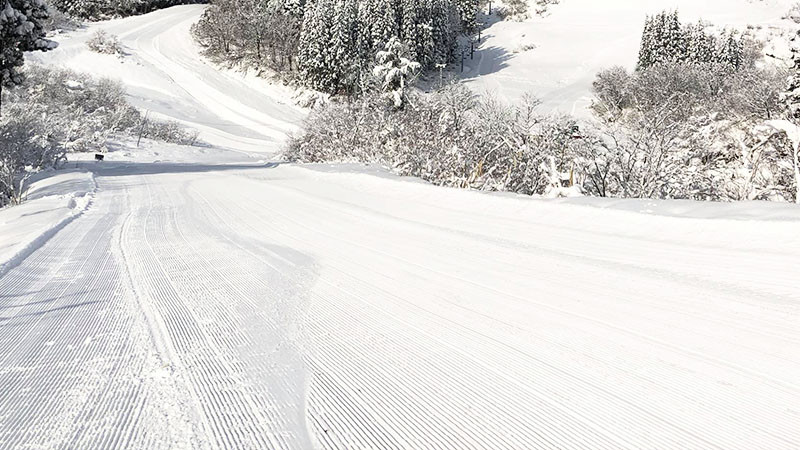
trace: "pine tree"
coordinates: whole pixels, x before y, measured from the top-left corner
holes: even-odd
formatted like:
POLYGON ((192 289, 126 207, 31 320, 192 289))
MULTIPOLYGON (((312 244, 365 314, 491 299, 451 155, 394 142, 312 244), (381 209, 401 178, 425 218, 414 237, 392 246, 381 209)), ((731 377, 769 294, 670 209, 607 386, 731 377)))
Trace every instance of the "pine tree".
POLYGON ((457 31, 460 27, 455 20, 457 13, 450 3, 445 0, 433 0, 432 7, 432 16, 433 38, 435 45, 433 60, 433 64, 445 64, 454 59, 454 53, 456 45, 456 39, 457 31))
POLYGON ((303 80, 311 87, 320 90, 326 91, 332 88, 334 75, 331 71, 331 64, 330 59, 332 54, 330 46, 332 39, 331 28, 334 11, 334 0, 315 0, 306 8, 298 51, 298 63, 303 80))
POLYGON ((728 65, 735 70, 740 69, 744 63, 745 55, 745 39, 735 31, 728 31, 723 33, 720 39, 708 32, 702 23, 684 26, 680 22, 677 11, 663 12, 653 17, 648 17, 645 23, 638 61, 637 70, 643 70, 657 64, 674 61, 697 63, 716 63, 728 65))
POLYGON ((456 0, 455 4, 461 21, 461 25, 464 31, 469 32, 474 32, 477 28, 477 15, 479 4, 478 0, 456 0))
POLYGON ((371 19, 371 39, 373 52, 372 56, 379 51, 384 49, 386 45, 392 38, 401 36, 399 27, 400 21, 400 17, 398 11, 398 2, 395 0, 375 0, 375 7, 371 19))
POLYGON ((336 0, 331 33, 331 40, 328 46, 331 54, 329 61, 331 78, 327 87, 330 92, 338 92, 342 90, 350 92, 358 81, 358 76, 362 66, 357 49, 359 40, 358 31, 358 9, 357 0, 336 0))
POLYGON ((729 66, 734 69, 738 69, 742 66, 744 58, 744 45, 743 41, 735 30, 731 30, 723 35, 718 54, 718 62, 729 66))
POLYGON ((718 45, 716 37, 712 34, 706 31, 705 27, 701 24, 698 24, 698 31, 693 40, 692 44, 696 49, 696 53, 693 60, 700 63, 709 63, 714 62, 718 59, 717 50, 718 45))
POLYGON ((655 40, 655 29, 656 25, 654 17, 647 16, 645 23, 640 46, 637 69, 639 70, 643 70, 651 66, 655 63, 655 58, 654 51, 656 43, 655 40))
POLYGON ((306 4, 306 0, 279 0, 282 2, 281 6, 284 11, 291 16, 298 18, 303 18, 306 4))
POLYGON ((47 9, 43 0, 6 0, 1 3, 4 7, 0 13, 0 72, 0 86, 18 84, 22 79, 17 69, 24 64, 24 52, 33 51, 46 51, 55 48, 58 44, 45 38, 42 21, 48 17, 47 9))
MULTIPOLYGON (((387 44, 394 39, 399 39, 409 54, 410 59, 429 69, 438 64, 453 62, 458 32, 461 28, 457 0, 306 0, 298 57, 301 78, 311 87, 329 92, 353 92, 362 77, 374 63, 374 57, 377 52, 384 51, 387 44)), ((292 0, 282 0, 286 6, 292 0)))
POLYGON ((390 97, 395 107, 399 109, 403 108, 407 101, 407 89, 412 83, 421 68, 419 63, 410 60, 404 55, 408 54, 408 50, 398 38, 393 38, 388 42, 383 51, 379 51, 376 57, 377 63, 374 69, 374 74, 378 79, 382 88, 390 97))
POLYGON ((666 15, 665 21, 664 40, 664 56, 661 62, 672 61, 685 61, 687 54, 687 43, 686 30, 680 22, 677 9, 666 15))

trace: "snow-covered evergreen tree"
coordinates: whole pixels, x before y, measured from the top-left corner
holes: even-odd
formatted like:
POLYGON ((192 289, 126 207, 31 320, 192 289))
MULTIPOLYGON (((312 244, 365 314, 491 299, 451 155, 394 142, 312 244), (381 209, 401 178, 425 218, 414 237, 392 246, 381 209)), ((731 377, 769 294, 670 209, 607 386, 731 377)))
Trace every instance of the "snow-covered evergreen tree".
POLYGON ((655 18, 648 16, 645 21, 645 23, 641 41, 637 67, 640 69, 644 69, 654 64, 655 62, 655 58, 654 51, 657 43, 655 34, 656 32, 655 18))
POLYGON ((361 69, 361 61, 359 52, 360 40, 358 25, 358 9, 357 0, 337 0, 334 9, 334 14, 331 32, 331 40, 329 44, 330 54, 329 61, 331 76, 327 90, 334 92, 346 91, 350 93, 357 83, 361 69))
POLYGON ((332 51, 330 44, 332 40, 332 23, 335 7, 335 0, 315 0, 306 8, 298 51, 298 63, 303 80, 313 88, 325 91, 330 90, 335 84, 331 63, 332 51))
POLYGON ((0 14, 0 64, 0 85, 12 85, 21 82, 21 77, 16 69, 24 64, 24 52, 33 51, 45 51, 55 48, 58 44, 45 38, 42 21, 48 17, 47 8, 43 0, 5 0, 0 3, 2 7, 0 14))
MULTIPOLYGON (((288 49, 296 48, 297 59, 289 58, 288 70, 293 70, 295 60, 300 80, 309 87, 331 93, 353 93, 358 91, 364 80, 369 79, 376 53, 383 50, 392 39, 399 39, 407 49, 409 59, 417 62, 425 69, 433 69, 438 64, 453 63, 459 33, 462 29, 462 8, 477 8, 477 1, 444 0, 212 0, 212 5, 195 28, 195 34, 211 56, 237 61, 273 62, 276 47, 282 62, 288 49), (286 31, 287 21, 280 17, 293 17, 303 10, 301 32, 292 41, 296 46, 281 46, 279 33, 264 30, 278 29, 286 31), (262 43, 270 49, 265 57, 262 51, 262 43)), ((270 68, 285 70, 288 64, 272 64, 270 68)), ((59 0, 64 1, 110 1, 106 0, 59 0)))
POLYGON ((662 58, 665 60, 682 61, 687 60, 687 31, 680 22, 677 10, 665 14, 664 21, 665 25, 663 41, 663 54, 662 58))
POLYGON ((445 64, 454 59, 454 54, 456 46, 456 37, 460 26, 457 21, 457 15, 455 10, 450 6, 446 0, 433 0, 432 5, 432 18, 431 22, 434 46, 433 64, 445 64))
POLYGON ((478 28, 477 19, 477 14, 479 6, 479 0, 456 0, 455 4, 460 18, 463 29, 468 32, 473 32, 478 28))
POLYGON ((371 48, 372 52, 371 57, 378 51, 384 49, 386 45, 392 38, 400 36, 400 17, 398 11, 398 2, 395 0, 374 0, 374 8, 368 18, 365 22, 370 24, 371 48))
POLYGON ((643 70, 655 65, 670 62, 714 63, 727 65, 736 70, 740 69, 744 62, 745 54, 745 38, 739 33, 733 30, 723 32, 720 39, 709 32, 702 23, 685 25, 681 24, 677 11, 668 12, 666 11, 652 17, 648 17, 645 23, 640 50, 637 68, 643 70))
POLYGON ((718 62, 725 64, 735 69, 740 68, 743 63, 744 55, 744 43, 735 30, 730 30, 724 34, 720 43, 717 56, 718 62))
POLYGON ((306 0, 281 0, 281 6, 285 12, 294 17, 298 18, 302 18, 304 15, 306 0))
POLYGON ((377 53, 377 64, 374 69, 373 73, 379 80, 383 90, 389 94, 395 107, 400 108, 404 108, 407 97, 407 89, 417 75, 421 68, 420 64, 407 58, 408 50, 398 38, 393 38, 387 44, 384 50, 377 53))

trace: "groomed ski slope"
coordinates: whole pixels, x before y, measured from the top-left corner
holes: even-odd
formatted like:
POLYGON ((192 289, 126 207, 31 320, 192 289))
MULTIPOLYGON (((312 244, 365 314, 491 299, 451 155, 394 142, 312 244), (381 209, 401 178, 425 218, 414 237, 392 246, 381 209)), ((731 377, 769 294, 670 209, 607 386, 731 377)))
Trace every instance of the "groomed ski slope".
MULTIPOLYGON (((111 153, 104 164, 80 163, 93 174, 97 188, 89 208, 0 278, 0 448, 352 448, 793 449, 800 445, 800 355, 800 212, 795 205, 760 204, 712 205, 684 202, 572 200, 548 201, 439 188, 370 169, 341 166, 302 167, 259 163, 237 152, 165 146, 111 153)), ((202 8, 188 5, 129 20, 134 24, 151 17, 159 26, 137 35, 130 57, 145 61, 172 46, 154 44, 170 33, 198 15, 202 8)), ((176 96, 168 111, 189 121, 189 95, 164 81, 175 71, 189 70, 175 54, 175 66, 141 66, 176 96)), ((213 132, 229 145, 245 137, 245 153, 261 138, 267 148, 273 137, 251 135, 250 121, 213 132)), ((233 109, 253 85, 221 73, 212 79, 233 109)), ((294 109, 263 97, 264 125, 278 125, 294 109)))

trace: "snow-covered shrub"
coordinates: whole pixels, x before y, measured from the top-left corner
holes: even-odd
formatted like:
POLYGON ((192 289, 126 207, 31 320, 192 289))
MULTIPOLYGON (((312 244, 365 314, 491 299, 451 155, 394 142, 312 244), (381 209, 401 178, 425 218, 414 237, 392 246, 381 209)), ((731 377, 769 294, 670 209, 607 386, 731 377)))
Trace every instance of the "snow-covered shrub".
POLYGON ((99 29, 87 40, 86 44, 89 49, 95 52, 103 54, 120 55, 124 54, 122 47, 117 36, 106 32, 105 30, 99 29))
POLYGON ((9 101, 23 104, 47 118, 51 132, 55 134, 60 146, 66 151, 94 151, 102 149, 108 137, 116 133, 122 133, 136 126, 140 113, 127 102, 124 89, 120 83, 106 79, 97 79, 69 70, 30 65, 26 71, 26 80, 24 84, 9 92, 9 101))
POLYGON ((502 0, 501 2, 497 2, 494 11, 501 19, 505 20, 522 21, 530 18, 532 14, 543 16, 547 14, 551 6, 559 3, 561 0, 502 0))
POLYGON ((496 5, 494 12, 497 16, 504 20, 522 21, 529 18, 530 6, 527 0, 505 0, 500 4, 496 5))
POLYGON ((800 1, 791 6, 788 12, 782 18, 794 21, 796 23, 800 23, 800 1))
POLYGON ((35 111, 18 104, 14 104, 7 108, 6 113, 0 119, 0 207, 8 203, 18 204, 23 200, 29 177, 40 170, 51 167, 55 164, 57 156, 56 146, 51 137, 46 134, 47 125, 35 111))
POLYGON ((113 135, 137 135, 142 131, 145 138, 190 145, 196 140, 197 134, 173 122, 148 121, 143 128, 144 119, 142 114, 128 103, 124 88, 120 83, 106 79, 97 79, 65 69, 58 69, 32 65, 27 65, 24 80, 20 85, 3 91, 4 113, 0 122, 0 177, 0 196, 8 201, 20 202, 24 193, 25 181, 30 174, 44 168, 55 166, 66 158, 67 152, 104 151, 107 140, 113 135))
POLYGON ((48 17, 41 22, 44 29, 48 34, 53 33, 59 33, 63 31, 72 31, 77 29, 80 25, 79 21, 62 11, 55 8, 48 2, 47 7, 48 17))
POLYGON ((579 155, 578 148, 584 144, 577 137, 578 129, 575 121, 567 117, 541 115, 536 110, 538 100, 528 98, 516 105, 507 105, 491 97, 479 99, 464 85, 456 83, 446 85, 434 93, 409 92, 405 108, 397 108, 378 91, 371 92, 354 101, 329 104, 313 112, 306 121, 303 131, 291 140, 286 155, 287 159, 303 162, 363 162, 380 163, 403 175, 416 176, 435 184, 486 190, 510 191, 528 194, 546 194, 578 183, 575 162, 579 155))
POLYGON ((632 197, 683 198, 702 200, 732 200, 755 199, 785 200, 793 198, 789 157, 784 138, 763 132, 763 124, 781 115, 780 95, 785 74, 773 68, 758 69, 753 64, 733 71, 727 64, 673 61, 657 64, 631 74, 619 67, 600 72, 594 84, 596 99, 593 108, 601 122, 596 144, 585 158, 582 170, 589 181, 587 189, 592 194, 632 197))
POLYGON ((144 127, 140 128, 141 136, 148 139, 159 141, 174 143, 181 145, 194 145, 198 139, 199 133, 195 130, 187 129, 179 123, 174 121, 151 121, 147 120, 144 127))

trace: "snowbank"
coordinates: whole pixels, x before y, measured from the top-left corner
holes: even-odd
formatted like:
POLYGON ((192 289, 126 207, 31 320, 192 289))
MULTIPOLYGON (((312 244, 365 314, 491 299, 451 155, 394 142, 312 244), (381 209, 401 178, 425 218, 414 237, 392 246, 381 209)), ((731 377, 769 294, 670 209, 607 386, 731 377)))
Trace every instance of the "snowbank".
MULTIPOLYGON (((399 176, 377 165, 347 164, 308 164, 300 165, 286 164, 281 169, 288 171, 310 171, 323 183, 331 182, 350 185, 356 190, 383 192, 388 197, 403 197, 408 195, 418 200, 421 208, 430 203, 430 198, 439 198, 442 205, 467 205, 476 211, 498 215, 505 214, 518 220, 529 220, 535 223, 543 212, 563 217, 565 223, 580 223, 588 217, 595 218, 599 208, 615 218, 609 221, 612 228, 616 221, 650 221, 649 216, 659 216, 665 221, 688 219, 696 220, 752 222, 753 227, 757 222, 800 222, 800 209, 796 204, 764 201, 706 202, 687 200, 663 200, 606 198, 563 195, 559 198, 549 198, 505 192, 488 192, 436 186, 414 177, 399 176)), ((650 232, 649 227, 643 227, 642 232, 650 232)))
POLYGON ((53 175, 34 182, 29 192, 28 201, 19 206, 9 207, 0 210, 0 277, 17 265, 41 246, 61 229, 83 213, 91 204, 96 187, 92 173, 81 170, 58 171, 53 175))

